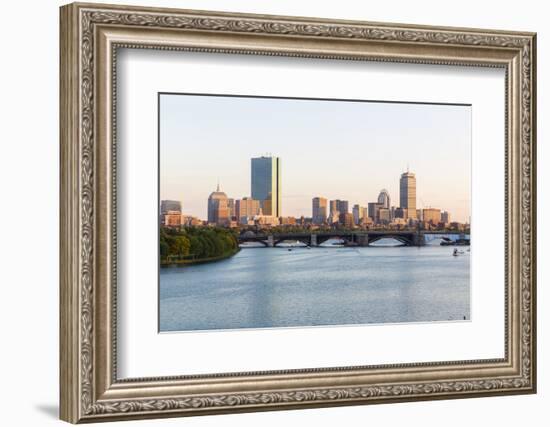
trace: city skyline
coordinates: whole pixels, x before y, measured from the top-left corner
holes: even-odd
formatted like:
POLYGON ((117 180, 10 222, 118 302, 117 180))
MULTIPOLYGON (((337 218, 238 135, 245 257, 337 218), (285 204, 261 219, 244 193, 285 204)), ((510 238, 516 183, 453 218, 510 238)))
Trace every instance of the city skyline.
MULTIPOLYGON (((383 219, 388 221, 398 218, 428 221, 428 219, 419 217, 418 212, 428 212, 429 220, 435 221, 435 211, 440 218, 448 218, 443 222, 448 223, 452 213, 443 207, 417 207, 416 194, 416 175, 408 170, 400 175, 399 183, 399 205, 392 205, 390 193, 384 188, 380 190, 376 202, 367 202, 366 206, 355 203, 350 211, 350 200, 337 199, 331 200, 321 196, 316 196, 312 198, 311 216, 304 215, 300 217, 311 219, 313 224, 318 224, 338 222, 340 214, 351 214, 356 225, 359 221, 359 217, 368 216, 374 220, 380 220, 379 211, 383 211, 387 217, 383 219)), ((270 216, 277 218, 282 218, 280 207, 280 193, 281 159, 276 157, 263 156, 259 158, 251 158, 251 176, 250 183, 251 191, 256 197, 245 196, 241 198, 232 197, 221 190, 219 181, 215 190, 208 195, 207 218, 197 218, 212 223, 220 223, 219 212, 222 212, 223 220, 228 220, 242 209, 247 215, 236 215, 236 222, 240 221, 241 217, 270 216), (254 172, 254 164, 262 163, 260 166, 261 172, 254 172), (270 169, 272 165, 276 165, 274 171, 270 169), (269 170, 265 169, 265 165, 269 165, 269 170)), ((192 216, 183 211, 181 201, 171 200, 160 200, 160 213, 165 215, 169 211, 178 211, 183 215, 192 216)))
MULTIPOLYGON (((400 175, 399 206, 392 206, 390 194, 385 188, 380 191, 376 202, 368 202, 366 207, 354 203, 350 213, 350 201, 338 199, 332 200, 319 196, 312 198, 310 217, 302 216, 301 218, 309 220, 312 225, 335 224, 343 224, 351 226, 364 225, 406 225, 411 220, 437 225, 441 223, 447 224, 458 222, 449 220, 452 216, 448 210, 442 207, 432 207, 416 208, 416 175, 408 170, 400 175)), ((238 199, 231 197, 221 190, 218 182, 216 189, 208 197, 207 218, 205 223, 229 226, 231 223, 250 226, 250 221, 261 219, 263 224, 290 224, 283 221, 286 217, 280 216, 280 188, 279 181, 281 174, 281 158, 263 156, 251 159, 251 191, 256 197, 245 197, 238 199), (254 171, 255 166, 258 170, 254 171)), ((168 200, 160 200, 161 224, 168 225, 167 221, 179 227, 183 216, 204 222, 204 219, 185 214, 182 210, 180 201, 168 200)))
POLYGON ((278 216, 311 217, 311 205, 313 197, 322 197, 328 200, 348 200, 350 209, 355 204, 363 206, 377 201, 381 189, 386 189, 392 201, 400 200, 399 179, 408 164, 413 165, 417 180, 416 209, 435 207, 449 212, 454 221, 469 222, 470 208, 470 147, 469 134, 470 124, 469 107, 444 105, 364 103, 357 102, 235 98, 165 95, 161 97, 160 149, 161 171, 160 199, 181 201, 184 214, 207 219, 207 198, 219 182, 222 191, 235 200, 251 196, 251 158, 260 158, 263 152, 274 151, 273 157, 283 158, 281 204, 283 208, 278 216), (253 121, 249 122, 258 144, 250 144, 251 137, 246 130, 235 135, 228 130, 244 123, 247 116, 262 117, 258 112, 269 113, 284 124, 286 136, 303 136, 308 123, 312 125, 312 119, 335 112, 333 103, 345 112, 333 115, 328 127, 315 120, 319 132, 310 131, 310 139, 299 138, 296 147, 281 138, 281 132, 263 118, 261 127, 253 121), (368 118, 368 134, 356 139, 340 128, 340 138, 332 141, 326 136, 335 137, 335 129, 351 123, 352 127, 366 128, 356 119, 364 113, 363 119, 368 118), (451 125, 458 143, 443 150, 439 139, 451 125), (385 148, 382 137, 385 132, 387 140, 394 141, 398 149, 385 148), (207 115, 199 113, 207 107, 214 126, 208 126, 207 115), (388 127, 388 119, 398 117, 398 123, 388 127), (266 128, 263 139, 259 139, 259 127, 266 128), (186 145, 184 139, 193 139, 197 143, 186 145), (301 121, 295 120, 298 112, 305 118, 301 121), (424 175, 416 168, 417 164, 428 175, 424 175), (183 120, 187 111, 192 120, 183 120), (427 130, 422 128, 422 124, 432 126, 427 130), (273 136, 279 136, 278 143, 274 143, 273 136), (414 151, 403 140, 414 146, 414 151), (377 156, 386 161, 375 161, 377 156))

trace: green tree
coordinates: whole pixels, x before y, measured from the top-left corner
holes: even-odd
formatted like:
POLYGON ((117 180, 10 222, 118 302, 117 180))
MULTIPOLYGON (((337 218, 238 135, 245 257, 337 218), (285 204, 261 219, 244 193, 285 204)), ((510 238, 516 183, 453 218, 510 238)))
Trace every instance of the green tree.
POLYGON ((166 239, 161 239, 160 244, 160 255, 161 259, 166 259, 166 258, 169 254, 169 246, 165 240, 166 239))
POLYGON ((173 255, 182 256, 188 256, 190 251, 190 243, 189 239, 185 236, 175 236, 172 241, 171 251, 173 255))
POLYGON ((195 257, 200 258, 204 257, 204 246, 201 240, 196 236, 191 236, 190 239, 190 254, 194 255, 195 257))
POLYGON ((195 260, 218 257, 225 255, 230 255, 238 250, 238 243, 236 231, 223 228, 209 228, 197 227, 172 228, 162 227, 159 234, 160 255, 162 260, 168 260, 174 257, 180 258, 192 255, 195 260))

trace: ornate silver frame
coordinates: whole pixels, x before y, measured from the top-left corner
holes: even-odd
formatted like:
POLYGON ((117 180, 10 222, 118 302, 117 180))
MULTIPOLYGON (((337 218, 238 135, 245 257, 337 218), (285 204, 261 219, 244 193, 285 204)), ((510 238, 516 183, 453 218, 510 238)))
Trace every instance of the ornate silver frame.
POLYGON ((61 419, 74 423, 123 419, 192 415, 480 396, 536 392, 536 297, 535 69, 536 35, 531 33, 360 22, 89 4, 73 4, 61 7, 60 133, 61 137, 60 348, 61 419), (506 70, 506 199, 506 308, 506 338, 504 359, 283 371, 184 377, 117 380, 116 372, 116 265, 115 152, 116 52, 118 47, 182 50, 340 59, 501 67, 506 70))

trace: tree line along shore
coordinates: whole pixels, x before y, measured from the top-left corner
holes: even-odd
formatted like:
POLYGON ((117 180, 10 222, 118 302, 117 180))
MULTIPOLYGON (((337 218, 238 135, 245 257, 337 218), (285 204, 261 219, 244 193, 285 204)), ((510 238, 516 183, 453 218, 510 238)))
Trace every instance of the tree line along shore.
POLYGON ((233 256, 239 251, 239 247, 236 235, 230 230, 224 228, 214 227, 203 228, 193 227, 186 227, 179 229, 161 227, 160 232, 160 265, 164 266, 176 264, 185 265, 195 264, 220 260, 233 256))

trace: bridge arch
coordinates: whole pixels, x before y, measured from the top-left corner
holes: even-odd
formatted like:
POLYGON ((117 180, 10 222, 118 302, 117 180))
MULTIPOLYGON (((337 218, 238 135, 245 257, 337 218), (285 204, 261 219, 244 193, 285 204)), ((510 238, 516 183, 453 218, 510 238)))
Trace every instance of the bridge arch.
POLYGON ((333 235, 327 234, 323 235, 317 235, 317 245, 321 245, 325 243, 330 240, 340 240, 345 242, 343 243, 348 243, 351 241, 350 237, 344 235, 336 234, 333 235))
POLYGON ((239 236, 238 241, 239 245, 240 245, 244 243, 261 243, 264 247, 268 247, 269 245, 267 239, 262 237, 251 237, 239 236))
POLYGON ((389 234, 373 235, 369 235, 369 239, 368 243, 370 246, 373 242, 374 243, 383 239, 393 239, 401 243, 406 246, 413 246, 414 242, 412 238, 406 235, 398 234, 393 234, 387 233, 389 234))
POLYGON ((297 241, 306 245, 307 246, 311 246, 311 237, 309 236, 298 236, 296 237, 289 238, 287 237, 281 238, 274 240, 274 244, 272 244, 276 247, 281 243, 288 241, 297 241))

